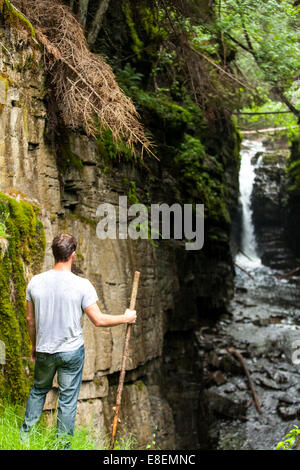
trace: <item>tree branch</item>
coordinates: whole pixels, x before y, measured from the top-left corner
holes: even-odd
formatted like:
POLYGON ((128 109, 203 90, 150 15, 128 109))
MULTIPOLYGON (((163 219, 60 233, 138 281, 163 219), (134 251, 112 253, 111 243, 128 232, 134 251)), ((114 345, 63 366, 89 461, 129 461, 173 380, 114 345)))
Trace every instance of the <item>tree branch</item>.
MULTIPOLYGON (((243 12, 239 11, 239 14, 244 35, 245 38, 248 46, 248 52, 250 52, 258 66, 260 66, 259 61, 257 57, 256 53, 252 45, 251 39, 245 24, 242 13, 243 12)), ((240 8, 241 8, 240 2, 238 0, 237 3, 240 8)))
POLYGON ((288 108, 297 118, 298 120, 299 125, 300 123, 300 110, 297 109, 286 96, 283 91, 281 87, 277 86, 276 85, 273 89, 278 96, 279 96, 281 100, 288 108))
POLYGON ((243 21, 244 20, 240 20, 242 21, 243 30, 246 41, 248 46, 248 50, 252 55, 254 59, 258 66, 260 66, 260 64, 255 51, 252 45, 252 44, 249 33, 248 32, 243 21))
POLYGON ((252 54, 253 52, 253 51, 243 44, 233 37, 227 32, 226 31, 226 36, 236 44, 246 51, 252 54))
POLYGON ((103 19, 107 10, 109 3, 110 0, 101 0, 98 8, 93 21, 90 27, 87 40, 87 41, 90 47, 91 46, 95 43, 102 25, 103 19))
POLYGON ((217 69, 230 78, 241 85, 244 88, 250 90, 250 89, 246 84, 241 81, 236 77, 230 73, 225 70, 204 54, 199 51, 198 51, 193 48, 188 44, 186 45, 196 54, 201 56, 202 57, 217 69))
POLYGON ((89 0, 79 0, 78 11, 78 15, 77 13, 78 20, 83 27, 84 29, 85 27, 87 18, 87 14, 88 10, 89 0))
POLYGON ((233 114, 242 115, 261 115, 276 114, 280 114, 291 113, 292 111, 288 110, 290 111, 277 111, 259 112, 242 112, 236 111, 238 112, 233 112, 233 114))

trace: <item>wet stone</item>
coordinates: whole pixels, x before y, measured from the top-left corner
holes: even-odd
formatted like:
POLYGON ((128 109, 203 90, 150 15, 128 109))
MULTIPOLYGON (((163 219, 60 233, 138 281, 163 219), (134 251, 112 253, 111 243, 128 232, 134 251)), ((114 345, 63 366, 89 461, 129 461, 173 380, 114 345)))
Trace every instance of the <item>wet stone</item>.
POLYGON ((241 393, 234 393, 230 395, 223 395, 222 391, 218 392, 213 387, 204 391, 204 399, 207 404, 208 402, 209 409, 212 411, 227 417, 236 418, 245 418, 247 410, 248 402, 248 398, 240 392, 241 393))
POLYGON ((267 326, 269 323, 269 319, 267 318, 261 318, 263 319, 258 319, 253 321, 253 324, 259 326, 267 326))
POLYGON ((214 347, 215 346, 211 343, 204 343, 203 345, 203 349, 206 351, 211 351, 214 347))
POLYGON ((208 355, 207 360, 208 365, 212 366, 213 367, 218 368, 220 364, 220 360, 216 352, 215 351, 211 351, 208 355))
POLYGON ((232 383, 228 383, 223 387, 222 391, 225 393, 232 393, 236 391, 236 386, 232 383))
POLYGON ((293 406, 286 406, 282 405, 277 408, 278 413, 283 419, 288 420, 296 418, 299 414, 300 410, 299 407, 293 406))
POLYGON ((242 367, 238 361, 229 354, 227 352, 221 359, 219 363, 220 368, 224 371, 233 374, 233 375, 237 375, 243 373, 243 371, 242 367))
POLYGON ((267 378, 268 377, 257 377, 255 380, 256 383, 264 386, 267 388, 273 389, 276 390, 282 390, 288 388, 290 385, 286 383, 287 384, 278 384, 275 380, 267 378))
POLYGON ((226 383, 227 381, 226 377, 224 375, 220 370, 214 371, 216 372, 211 373, 211 378, 217 385, 221 385, 226 383))
POLYGON ((300 403, 300 396, 296 396, 298 395, 294 393, 293 394, 283 393, 279 398, 279 402, 282 402, 287 404, 291 404, 300 403))
POLYGON ((274 379, 277 383, 282 384, 288 383, 289 380, 288 379, 287 375, 283 373, 277 372, 275 372, 275 374, 273 376, 274 379))
POLYGON ((256 153, 251 159, 251 164, 254 165, 257 163, 259 157, 264 155, 264 152, 260 151, 256 153))
POLYGON ((236 383, 236 387, 237 386, 239 390, 244 390, 248 389, 248 387, 245 381, 239 381, 236 383))

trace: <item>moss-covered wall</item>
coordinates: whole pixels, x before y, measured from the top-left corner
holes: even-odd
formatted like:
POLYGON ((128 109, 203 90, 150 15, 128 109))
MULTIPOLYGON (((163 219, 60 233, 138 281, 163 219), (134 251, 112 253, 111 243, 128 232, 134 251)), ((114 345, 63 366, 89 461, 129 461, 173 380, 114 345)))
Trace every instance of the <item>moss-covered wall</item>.
POLYGON ((298 136, 293 139, 291 146, 291 151, 289 160, 288 165, 286 170, 289 182, 288 192, 292 193, 295 191, 300 191, 300 137, 298 136))
POLYGON ((44 256, 45 246, 45 238, 42 222, 38 219, 39 207, 22 200, 17 200, 0 192, 0 215, 5 232, 1 238, 0 255, 0 339, 5 342, 6 352, 6 364, 4 370, 5 380, 0 390, 0 394, 10 395, 13 400, 24 400, 28 393, 28 388, 31 382, 31 376, 32 366, 29 360, 30 352, 30 343, 26 328, 26 313, 25 296, 27 279, 26 272, 29 266, 32 274, 38 273, 44 256))

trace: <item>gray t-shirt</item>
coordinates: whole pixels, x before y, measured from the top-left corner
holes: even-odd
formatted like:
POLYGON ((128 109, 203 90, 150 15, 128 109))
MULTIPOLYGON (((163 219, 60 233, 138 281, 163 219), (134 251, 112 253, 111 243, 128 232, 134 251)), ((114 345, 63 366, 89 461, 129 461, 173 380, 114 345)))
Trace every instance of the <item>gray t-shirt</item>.
POLYGON ((26 292, 26 299, 34 303, 36 331, 36 351, 50 353, 71 351, 77 349, 84 343, 82 334, 81 319, 83 309, 95 303, 98 299, 96 290, 88 279, 80 277, 69 271, 59 271, 51 269, 45 272, 33 276, 28 284, 26 292))

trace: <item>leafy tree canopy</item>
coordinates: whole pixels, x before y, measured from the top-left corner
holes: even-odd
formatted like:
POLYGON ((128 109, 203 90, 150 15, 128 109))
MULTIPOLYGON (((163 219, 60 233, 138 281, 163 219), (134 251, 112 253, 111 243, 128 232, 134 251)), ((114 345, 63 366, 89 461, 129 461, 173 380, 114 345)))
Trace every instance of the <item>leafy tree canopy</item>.
POLYGON ((299 118, 299 90, 300 51, 299 47, 300 29, 299 7, 295 7, 291 0, 220 0, 215 6, 216 24, 225 40, 236 45, 237 49, 235 64, 237 70, 241 72, 249 84, 256 89, 256 93, 265 103, 270 98, 281 101, 299 118))

